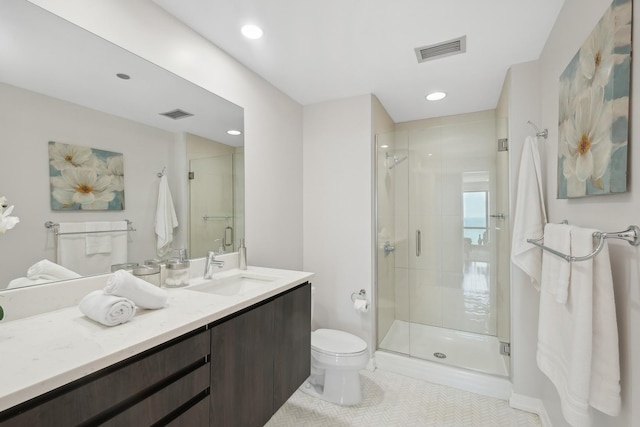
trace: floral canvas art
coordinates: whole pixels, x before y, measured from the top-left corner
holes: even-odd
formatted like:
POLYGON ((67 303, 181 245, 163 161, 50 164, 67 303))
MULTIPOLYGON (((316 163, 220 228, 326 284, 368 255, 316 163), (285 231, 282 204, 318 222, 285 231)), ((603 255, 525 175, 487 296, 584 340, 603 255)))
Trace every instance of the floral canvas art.
POLYGON ((629 124, 629 95, 630 91, 632 0, 614 0, 560 77, 559 88, 560 92, 558 146, 558 199, 626 192, 627 188, 627 163, 629 124))
POLYGON ((123 154, 81 146, 56 142, 48 142, 51 197, 51 209, 56 210, 124 210, 124 181, 123 154))

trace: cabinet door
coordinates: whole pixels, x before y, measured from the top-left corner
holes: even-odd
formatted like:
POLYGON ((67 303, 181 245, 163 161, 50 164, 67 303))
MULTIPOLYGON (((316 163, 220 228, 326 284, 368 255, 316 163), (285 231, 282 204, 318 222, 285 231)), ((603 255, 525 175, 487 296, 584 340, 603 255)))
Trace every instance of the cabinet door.
POLYGON ((262 426, 268 421, 273 413, 273 349, 274 345, 273 302, 252 309, 214 326, 211 331, 211 411, 210 415, 211 425, 218 427, 223 426, 242 427, 262 426))
POLYGON ((308 377, 310 373, 310 350, 311 344, 310 340, 311 326, 311 285, 307 284, 283 295, 274 301, 275 348, 274 363, 274 414, 286 401, 308 377))

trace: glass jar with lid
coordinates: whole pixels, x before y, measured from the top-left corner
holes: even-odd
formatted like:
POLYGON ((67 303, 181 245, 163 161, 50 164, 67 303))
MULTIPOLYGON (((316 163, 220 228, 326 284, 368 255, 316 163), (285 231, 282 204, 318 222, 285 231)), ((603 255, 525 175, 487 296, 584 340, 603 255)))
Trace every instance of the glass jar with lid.
POLYGON ((169 259, 166 264, 166 278, 164 283, 166 287, 181 287, 189 285, 189 268, 190 264, 189 260, 169 259))
POLYGON ((133 275, 146 281, 152 284, 161 287, 160 274, 160 267, 156 265, 140 265, 132 269, 133 275))

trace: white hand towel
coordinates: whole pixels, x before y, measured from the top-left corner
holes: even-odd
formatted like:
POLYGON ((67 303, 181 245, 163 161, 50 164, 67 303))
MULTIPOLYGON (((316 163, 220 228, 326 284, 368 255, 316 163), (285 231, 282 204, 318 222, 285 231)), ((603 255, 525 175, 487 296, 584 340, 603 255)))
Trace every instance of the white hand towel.
POLYGON ((111 295, 107 295, 101 290, 96 290, 85 296, 79 303, 79 308, 83 314, 95 321, 107 326, 113 326, 124 323, 132 319, 135 314, 136 309, 134 303, 130 300, 126 298, 111 295))
MULTIPOLYGON (((592 407, 608 415, 616 416, 620 413, 621 407, 620 367, 619 356, 618 333, 613 282, 608 245, 605 240, 603 248, 599 254, 593 259, 593 354, 591 364, 591 375, 589 397, 589 402, 592 407)), ((583 232, 588 235, 597 230, 587 230, 583 232)), ((572 238, 572 242, 576 240, 572 238)))
POLYGON ((112 244, 111 242, 112 238, 111 233, 96 233, 99 231, 108 231, 112 229, 111 222, 87 222, 85 225, 85 231, 88 233, 85 237, 85 254, 89 255, 101 253, 111 253, 112 249, 112 244))
MULTIPOLYGON (((553 254, 551 252, 543 251, 541 280, 547 283, 547 291, 556 297, 557 302, 563 304, 567 301, 570 280, 571 264, 564 259, 553 254)), ((567 255, 571 255, 571 226, 564 224, 554 224, 550 223, 545 225, 544 232, 544 245, 555 250, 567 255)))
MULTIPOLYGON (((608 249, 605 242, 603 250, 592 260, 571 262, 571 275, 570 288, 566 304, 559 304, 546 281, 541 283, 537 360, 540 370, 548 376, 560 396, 562 413, 570 425, 583 427, 591 425, 590 406, 615 417, 620 411, 620 401, 618 336, 613 287, 608 249)), ((571 229, 571 252, 591 253, 593 247, 593 230, 575 227, 571 229)))
POLYGON ((158 256, 164 256, 170 251, 170 247, 173 240, 173 229, 179 225, 176 214, 166 175, 163 175, 160 180, 158 195, 157 207, 155 221, 155 232, 157 236, 157 252, 158 256))
POLYGON ((167 299, 167 293, 158 287, 139 278, 124 270, 118 270, 109 277, 104 292, 107 294, 128 298, 134 302, 137 307, 148 309, 157 309, 165 306, 167 299))
POLYGON ((528 136, 525 141, 521 157, 514 217, 514 225, 512 237, 512 247, 511 258, 512 262, 530 276, 533 286, 539 291, 540 285, 542 265, 542 256, 541 249, 527 242, 527 239, 535 239, 543 237, 543 228, 547 221, 542 185, 542 179, 537 139, 528 136))
POLYGON ((49 281, 56 280, 63 280, 77 278, 81 277, 81 275, 71 270, 52 262, 47 259, 43 259, 30 267, 27 272, 27 277, 32 280, 44 279, 49 281))
MULTIPOLYGON (((110 253, 99 253, 88 255, 86 253, 86 225, 83 221, 77 223, 60 223, 57 247, 57 263, 69 269, 82 275, 89 275, 101 273, 110 273, 112 265, 124 263, 128 261, 128 232, 110 232, 112 249, 110 253)), ((125 221, 113 221, 111 229, 119 230, 126 229, 127 225, 125 221)))

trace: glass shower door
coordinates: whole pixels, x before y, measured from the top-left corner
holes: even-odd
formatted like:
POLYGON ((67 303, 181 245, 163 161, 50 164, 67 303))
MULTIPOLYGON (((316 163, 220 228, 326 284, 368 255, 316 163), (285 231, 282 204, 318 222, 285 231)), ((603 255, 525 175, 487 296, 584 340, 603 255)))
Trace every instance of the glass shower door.
MULTIPOLYGON (((497 213, 496 158, 495 117, 486 114, 482 119, 420 128, 408 127, 378 138, 377 202, 378 248, 378 326, 379 348, 474 369, 462 356, 477 356, 484 351, 465 347, 467 341, 474 345, 481 341, 499 366, 499 345, 495 337, 498 329, 497 243, 499 230, 508 228, 505 218, 497 213), (383 250, 387 241, 393 252, 383 250)), ((490 367, 486 370, 502 373, 503 369, 490 367)), ((501 256, 508 259, 508 251, 501 256)))

